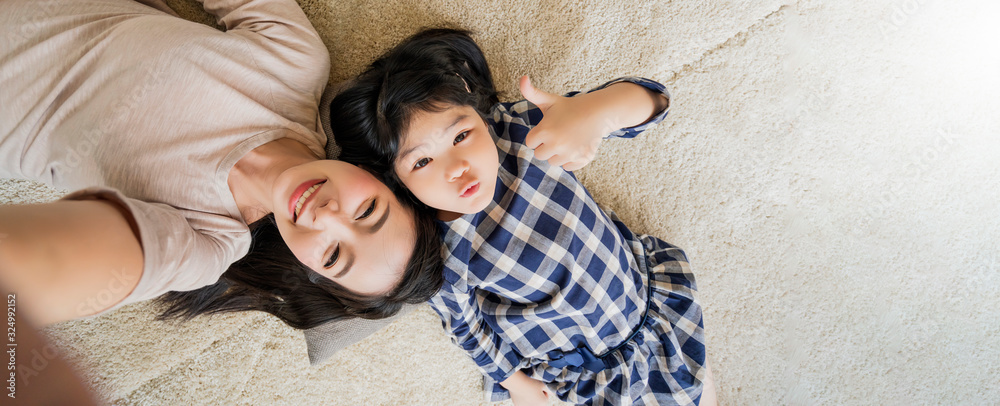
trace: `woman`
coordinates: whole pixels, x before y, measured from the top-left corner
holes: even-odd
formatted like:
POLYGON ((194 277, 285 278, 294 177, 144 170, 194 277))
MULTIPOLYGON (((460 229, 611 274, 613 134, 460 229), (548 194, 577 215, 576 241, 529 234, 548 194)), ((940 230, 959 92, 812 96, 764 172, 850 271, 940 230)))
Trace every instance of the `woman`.
POLYGON ((188 316, 213 311, 262 310, 276 315, 294 327, 308 328, 329 320, 346 317, 382 318, 392 314, 404 303, 421 303, 436 291, 435 283, 415 286, 406 282, 422 272, 439 273, 439 249, 434 222, 398 202, 381 182, 365 170, 342 162, 323 160, 325 140, 316 108, 330 69, 327 50, 297 4, 291 0, 204 0, 204 6, 227 31, 223 32, 178 18, 164 3, 152 0, 20 1, 0 2, 0 177, 25 178, 76 191, 54 203, 0 208, 0 276, 36 323, 50 323, 98 314, 175 290, 165 298, 173 305, 165 314, 188 316), (337 284, 369 272, 403 281, 390 292, 363 286, 350 291, 337 284))

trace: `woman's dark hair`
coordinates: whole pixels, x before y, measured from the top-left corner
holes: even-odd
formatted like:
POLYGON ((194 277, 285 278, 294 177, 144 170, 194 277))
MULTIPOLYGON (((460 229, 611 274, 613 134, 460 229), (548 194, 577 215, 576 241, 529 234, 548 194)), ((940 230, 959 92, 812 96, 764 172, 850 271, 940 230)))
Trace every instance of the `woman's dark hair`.
POLYGON ((401 200, 405 200, 417 207, 427 209, 400 182, 393 167, 401 141, 414 114, 425 111, 434 112, 453 106, 472 106, 484 117, 498 101, 497 93, 484 55, 467 31, 450 29, 428 29, 408 38, 375 61, 344 90, 333 99, 330 107, 331 126, 337 143, 341 148, 339 159, 357 165, 367 166, 380 175, 401 200))
POLYGON ((443 285, 441 241, 437 224, 428 212, 416 212, 414 216, 416 242, 398 286, 386 296, 366 296, 349 291, 335 282, 313 271, 298 260, 284 242, 271 214, 251 225, 252 241, 249 254, 231 265, 216 283, 196 290, 183 292, 169 292, 158 299, 169 306, 158 319, 178 318, 189 319, 202 314, 255 310, 268 312, 296 329, 308 329, 329 321, 351 318, 379 319, 395 315, 404 304, 418 304, 429 300, 443 285))

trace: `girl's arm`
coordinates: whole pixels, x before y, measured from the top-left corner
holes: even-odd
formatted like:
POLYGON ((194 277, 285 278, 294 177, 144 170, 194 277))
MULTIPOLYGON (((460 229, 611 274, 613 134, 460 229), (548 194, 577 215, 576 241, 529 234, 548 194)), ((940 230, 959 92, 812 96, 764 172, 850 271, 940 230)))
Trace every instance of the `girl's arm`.
POLYGON ((8 291, 1 292, 8 301, 14 296, 19 314, 24 314, 36 325, 53 323, 92 315, 111 307, 129 295, 138 283, 143 271, 143 253, 135 230, 120 207, 113 203, 97 200, 59 201, 47 204, 0 206, 0 279, 8 291))
POLYGON ((663 113, 669 107, 669 100, 663 92, 657 92, 634 83, 619 82, 595 91, 570 97, 559 96, 539 90, 533 86, 527 76, 522 76, 519 87, 527 100, 539 107, 544 117, 526 136, 525 145, 534 150, 535 157, 570 171, 581 168, 593 160, 603 138, 618 129, 640 125, 663 113))
POLYGON ((430 301, 430 305, 440 316, 444 328, 454 342, 468 354, 477 365, 486 378, 484 387, 489 401, 501 401, 507 398, 509 389, 505 384, 510 378, 518 373, 517 368, 522 358, 519 353, 488 324, 483 317, 475 287, 468 284, 464 277, 450 278, 449 275, 462 274, 452 269, 446 264, 445 268, 446 280, 439 292, 430 301), (454 284, 448 280, 457 280, 454 284))

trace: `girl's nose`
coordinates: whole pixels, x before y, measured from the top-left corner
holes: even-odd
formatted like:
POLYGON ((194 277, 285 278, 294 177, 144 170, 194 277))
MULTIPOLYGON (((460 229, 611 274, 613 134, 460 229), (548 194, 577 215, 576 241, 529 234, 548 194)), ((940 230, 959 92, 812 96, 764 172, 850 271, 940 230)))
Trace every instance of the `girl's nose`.
POLYGON ((452 164, 448 171, 447 176, 449 181, 454 181, 461 178, 469 169, 469 164, 466 160, 462 159, 456 159, 452 164))

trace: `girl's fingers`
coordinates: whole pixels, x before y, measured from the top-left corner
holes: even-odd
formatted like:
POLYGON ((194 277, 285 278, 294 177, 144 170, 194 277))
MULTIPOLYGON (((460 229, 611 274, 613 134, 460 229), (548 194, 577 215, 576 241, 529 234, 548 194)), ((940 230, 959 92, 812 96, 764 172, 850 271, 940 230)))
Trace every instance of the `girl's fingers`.
POLYGON ((543 143, 534 148, 534 155, 536 159, 543 160, 548 160, 556 154, 556 149, 548 144, 543 143))
POLYGON ((572 161, 561 166, 567 171, 575 171, 582 168, 582 167, 586 166, 587 162, 576 161, 572 161))
POLYGON ((547 159, 549 163, 553 166, 562 166, 566 164, 570 163, 570 160, 565 157, 557 154, 547 159))
POLYGON ((544 132, 539 124, 533 128, 526 134, 525 141, 525 145, 529 148, 536 149, 543 144, 544 136, 544 132))
POLYGON ((558 96, 545 92, 534 87, 528 75, 525 75, 520 78, 519 85, 520 91, 523 97, 540 108, 544 112, 555 101, 558 96))

